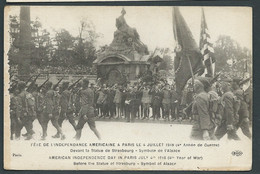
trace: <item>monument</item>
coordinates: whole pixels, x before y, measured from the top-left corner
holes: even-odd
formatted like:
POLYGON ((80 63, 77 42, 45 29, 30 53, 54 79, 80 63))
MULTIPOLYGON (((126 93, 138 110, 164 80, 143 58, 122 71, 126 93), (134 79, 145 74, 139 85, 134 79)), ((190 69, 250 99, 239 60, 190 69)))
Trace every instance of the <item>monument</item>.
POLYGON ((18 74, 20 77, 20 79, 25 80, 30 77, 30 71, 31 53, 32 44, 31 39, 31 27, 30 22, 31 24, 30 15, 30 7, 25 6, 21 6, 23 7, 20 7, 20 24, 19 43, 19 56, 20 54, 18 69, 18 74))
POLYGON ((141 42, 140 37, 136 29, 128 26, 124 17, 127 12, 122 8, 121 14, 116 20, 116 25, 117 29, 114 33, 114 38, 111 44, 102 50, 97 56, 97 59, 93 62, 97 67, 97 78, 101 79, 101 83, 106 83, 110 85, 115 84, 122 84, 126 82, 134 82, 144 73, 148 70, 150 62, 148 62, 149 56, 148 48, 145 44, 141 42))

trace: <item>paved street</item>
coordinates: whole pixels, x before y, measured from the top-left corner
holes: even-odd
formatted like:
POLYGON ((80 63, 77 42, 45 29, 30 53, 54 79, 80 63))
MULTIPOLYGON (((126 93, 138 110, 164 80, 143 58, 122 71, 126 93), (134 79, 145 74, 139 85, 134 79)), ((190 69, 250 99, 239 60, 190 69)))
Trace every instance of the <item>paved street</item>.
MULTIPOLYGON (((122 142, 131 140, 132 141, 145 141, 149 142, 154 141, 163 141, 172 139, 173 140, 189 140, 189 137, 191 130, 192 125, 188 121, 184 121, 180 123, 176 121, 169 123, 162 120, 156 121, 148 120, 150 121, 137 120, 133 123, 128 123, 122 120, 114 120, 102 119, 102 121, 96 121, 96 126, 101 135, 102 141, 118 141, 122 142)), ((73 128, 66 119, 63 124, 63 131, 66 136, 66 141, 77 141, 72 138, 75 136, 75 132, 73 128)), ((98 141, 98 140, 89 128, 87 124, 85 124, 82 133, 81 141, 98 141)), ((32 140, 40 140, 42 132, 41 127, 37 119, 34 122, 34 128, 35 134, 32 140)), ((51 141, 61 141, 58 139, 53 139, 51 136, 57 133, 55 129, 49 121, 48 130, 48 135, 46 140, 51 141)), ((239 128, 238 133, 239 137, 243 140, 248 140, 242 133, 239 128)), ((228 136, 224 136, 222 140, 226 140, 228 136)), ((22 133, 26 132, 25 128, 23 128, 22 133)))

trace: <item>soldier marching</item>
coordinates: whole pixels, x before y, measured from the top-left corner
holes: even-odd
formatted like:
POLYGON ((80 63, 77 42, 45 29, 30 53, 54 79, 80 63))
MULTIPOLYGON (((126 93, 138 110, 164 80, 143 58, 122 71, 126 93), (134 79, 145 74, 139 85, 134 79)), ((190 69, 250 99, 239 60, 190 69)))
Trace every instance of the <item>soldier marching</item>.
POLYGON ((201 140, 216 140, 220 139, 227 133, 228 139, 239 140, 236 130, 241 129, 245 136, 251 139, 250 124, 250 103, 251 99, 248 90, 244 91, 241 87, 243 82, 238 80, 223 79, 219 81, 213 80, 209 78, 199 77, 194 81, 193 88, 188 85, 188 88, 193 90, 191 102, 185 105, 185 109, 181 109, 180 106, 183 102, 176 92, 175 85, 170 85, 166 82, 153 84, 137 82, 133 84, 128 83, 124 84, 116 84, 111 86, 90 84, 88 80, 80 78, 75 82, 71 84, 66 81, 62 82, 62 77, 55 85, 47 79, 44 83, 38 86, 36 82, 39 75, 32 80, 32 76, 27 82, 19 81, 13 81, 10 88, 10 94, 11 140, 21 138, 21 130, 25 127, 27 133, 23 135, 26 141, 32 139, 35 132, 33 125, 34 121, 38 120, 42 128, 41 139, 44 140, 48 137, 48 123, 51 122, 57 132, 52 138, 64 140, 66 137, 64 133, 63 122, 67 119, 75 131, 75 139, 80 140, 83 128, 86 122, 99 140, 101 137, 96 127, 95 119, 112 120, 124 120, 127 122, 134 122, 137 120, 155 120, 164 121, 169 123, 175 120, 182 121, 186 119, 192 124, 191 138, 201 140))

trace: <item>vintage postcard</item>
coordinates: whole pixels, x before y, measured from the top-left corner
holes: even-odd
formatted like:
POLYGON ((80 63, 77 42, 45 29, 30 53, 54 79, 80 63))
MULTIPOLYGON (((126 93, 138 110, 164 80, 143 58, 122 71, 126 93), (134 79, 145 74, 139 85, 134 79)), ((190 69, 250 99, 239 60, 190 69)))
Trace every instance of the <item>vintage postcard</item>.
POLYGON ((21 6, 6 6, 4 17, 4 168, 8 170, 173 170, 246 171, 251 170, 252 162, 252 7, 219 7, 137 6, 21 6))

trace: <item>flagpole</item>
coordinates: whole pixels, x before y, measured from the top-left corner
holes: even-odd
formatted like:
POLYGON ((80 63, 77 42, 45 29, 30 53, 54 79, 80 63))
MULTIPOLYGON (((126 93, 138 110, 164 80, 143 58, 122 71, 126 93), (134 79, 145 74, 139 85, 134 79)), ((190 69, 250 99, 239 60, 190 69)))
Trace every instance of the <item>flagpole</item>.
MULTIPOLYGON (((212 66, 214 65, 212 64, 212 59, 211 56, 209 55, 209 59, 210 59, 210 69, 211 69, 212 76, 214 78, 214 74, 216 74, 213 72, 213 67, 212 66)), ((208 53, 209 54, 209 53, 208 53)))
POLYGON ((192 81, 193 91, 194 93, 194 74, 192 69, 191 60, 190 62, 190 57, 188 56, 187 58, 188 60, 191 73, 192 77, 192 81))

